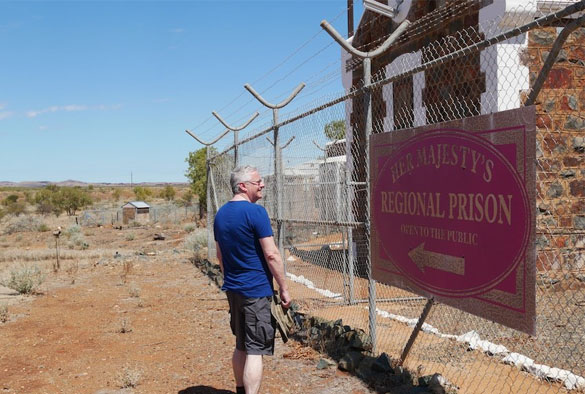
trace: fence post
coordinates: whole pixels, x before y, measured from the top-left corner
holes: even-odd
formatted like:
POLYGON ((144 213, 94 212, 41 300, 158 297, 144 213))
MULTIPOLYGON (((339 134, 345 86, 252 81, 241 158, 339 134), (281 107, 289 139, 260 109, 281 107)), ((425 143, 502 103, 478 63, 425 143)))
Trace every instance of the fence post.
MULTIPOLYGON (((259 114, 257 112, 243 125, 239 127, 234 127, 228 126, 220 116, 214 111, 212 113, 226 128, 226 130, 214 140, 210 142, 205 142, 198 138, 195 134, 188 130, 185 130, 190 136, 206 147, 206 191, 207 211, 206 224, 208 232, 208 238, 207 242, 208 248, 208 259, 212 259, 211 251, 214 247, 214 239, 212 235, 212 216, 213 212, 210 199, 211 195, 210 190, 213 185, 213 180, 211 172, 211 167, 210 160, 211 156, 210 147, 222 138, 230 131, 234 131, 235 166, 238 166, 237 148, 238 140, 238 136, 237 132, 248 126, 259 114)), ((215 187, 213 189, 214 201, 217 209, 219 209, 215 187)))
POLYGON ((212 260, 211 252, 213 248, 213 233, 212 228, 213 224, 211 218, 212 214, 211 199, 211 179, 212 175, 210 169, 211 169, 210 162, 210 147, 208 144, 206 147, 206 174, 207 178, 206 197, 206 205, 207 211, 206 220, 207 232, 208 260, 212 260))
POLYGON ((259 101, 265 106, 273 110, 273 121, 274 141, 273 141, 275 161, 274 166, 274 172, 276 193, 275 200, 275 211, 277 226, 277 238, 279 250, 285 264, 285 273, 286 271, 286 260, 284 257, 284 225, 282 219, 282 199, 283 193, 282 186, 283 180, 282 167, 282 150, 290 144, 294 138, 293 136, 284 146, 280 146, 279 136, 278 115, 278 110, 291 102, 306 85, 301 82, 295 89, 288 98, 278 104, 272 104, 268 102, 257 93, 248 83, 243 86, 259 101))
POLYGON ((217 112, 213 111, 212 114, 221 122, 223 126, 230 130, 234 132, 234 168, 239 166, 238 147, 238 132, 248 126, 259 114, 258 112, 255 112, 248 121, 241 126, 235 127, 228 125, 220 116, 217 112))
POLYGON ((364 103, 366 108, 365 131, 365 158, 366 174, 365 178, 366 186, 366 198, 364 210, 365 214, 364 229, 364 236, 367 243, 367 270, 369 293, 368 303, 369 307, 369 329, 372 345, 372 353, 376 355, 376 285, 375 281, 372 277, 371 256, 370 223, 370 180, 369 151, 369 137, 372 131, 371 81, 371 60, 385 52, 390 46, 408 27, 410 23, 408 20, 403 21, 396 29, 386 40, 383 44, 373 51, 365 52, 360 51, 352 47, 327 21, 323 20, 320 25, 337 42, 347 51, 351 54, 360 58, 363 60, 364 79, 364 103))

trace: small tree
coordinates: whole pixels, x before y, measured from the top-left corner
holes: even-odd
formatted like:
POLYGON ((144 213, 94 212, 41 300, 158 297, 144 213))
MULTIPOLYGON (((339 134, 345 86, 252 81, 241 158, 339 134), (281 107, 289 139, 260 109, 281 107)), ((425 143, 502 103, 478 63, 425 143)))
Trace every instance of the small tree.
POLYGON ((26 203, 23 201, 19 201, 19 196, 15 194, 11 194, 2 200, 1 204, 6 208, 3 210, 3 214, 10 214, 18 216, 26 211, 26 203))
POLYGON ((60 188, 55 185, 49 185, 35 194, 34 200, 37 205, 37 210, 39 213, 46 214, 53 213, 58 216, 65 211, 70 216, 76 215, 76 211, 92 204, 93 203, 91 198, 86 190, 79 187, 64 187, 60 188))
POLYGON ((7 206, 8 206, 17 202, 19 198, 19 196, 14 194, 11 194, 2 200, 2 205, 7 206))
POLYGON ((82 189, 79 187, 65 187, 60 189, 60 201, 62 208, 66 211, 69 216, 75 215, 76 211, 92 204, 92 201, 87 191, 82 189))
POLYGON ((112 198, 113 198, 115 202, 117 202, 119 201, 121 197, 121 193, 120 189, 116 188, 114 188, 112 194, 112 198))
POLYGON ((135 194, 137 200, 142 201, 147 200, 151 195, 152 197, 152 192, 149 188, 140 186, 136 186, 133 190, 135 194))
POLYGON ((176 193, 174 188, 170 185, 166 185, 164 189, 161 191, 160 196, 160 197, 166 199, 164 200, 170 201, 174 200, 176 193))
POLYGON ((184 205, 187 206, 191 206, 193 201, 194 195, 191 189, 189 189, 182 195, 181 199, 184 205))
POLYGON ((59 188, 54 185, 49 185, 37 192, 34 197, 34 201, 37 206, 37 211, 42 214, 46 214, 53 213, 58 216, 62 213, 64 209, 62 206, 61 196, 59 192, 59 188))
POLYGON ((324 128, 324 134, 329 140, 333 141, 345 138, 346 134, 346 128, 344 120, 335 120, 337 121, 332 121, 326 124, 324 128))
MULTIPOLYGON (((194 152, 190 152, 185 161, 188 163, 188 168, 185 175, 190 181, 191 189, 199 198, 199 203, 200 217, 203 217, 204 212, 207 210, 207 179, 206 156, 206 148, 202 148, 194 152)), ((215 148, 210 148, 213 155, 215 152, 215 148)))

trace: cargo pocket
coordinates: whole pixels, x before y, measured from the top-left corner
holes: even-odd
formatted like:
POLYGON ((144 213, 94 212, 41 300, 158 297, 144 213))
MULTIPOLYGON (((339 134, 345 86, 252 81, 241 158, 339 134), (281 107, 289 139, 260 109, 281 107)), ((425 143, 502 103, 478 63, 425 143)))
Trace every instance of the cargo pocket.
POLYGON ((259 308, 257 311, 257 316, 256 335, 258 340, 265 345, 269 346, 272 342, 274 337, 274 328, 272 316, 270 308, 270 297, 262 299, 264 302, 258 303, 259 308))

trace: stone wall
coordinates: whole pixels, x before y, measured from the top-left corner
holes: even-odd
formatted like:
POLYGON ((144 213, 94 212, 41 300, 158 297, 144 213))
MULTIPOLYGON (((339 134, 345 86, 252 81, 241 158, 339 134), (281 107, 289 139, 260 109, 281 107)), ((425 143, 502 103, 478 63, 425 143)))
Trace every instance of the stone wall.
MULTIPOLYGON (((537 114, 537 243, 539 250, 536 267, 541 271, 557 270, 568 271, 582 270, 585 266, 585 84, 585 28, 580 28, 570 35, 558 57, 536 101, 537 114)), ((534 83, 551 49, 560 29, 546 28, 530 32, 528 47, 522 55, 523 61, 530 69, 530 85, 534 83)))

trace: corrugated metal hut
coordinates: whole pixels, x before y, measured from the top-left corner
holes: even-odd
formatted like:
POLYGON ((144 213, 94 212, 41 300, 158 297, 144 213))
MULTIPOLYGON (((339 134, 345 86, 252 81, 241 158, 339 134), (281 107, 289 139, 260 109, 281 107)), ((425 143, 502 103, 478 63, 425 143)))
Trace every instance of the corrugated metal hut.
POLYGON ((127 203, 122 206, 123 218, 123 224, 127 224, 132 220, 142 224, 149 222, 150 214, 150 206, 143 201, 132 201, 127 203))

